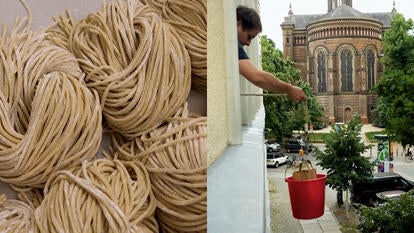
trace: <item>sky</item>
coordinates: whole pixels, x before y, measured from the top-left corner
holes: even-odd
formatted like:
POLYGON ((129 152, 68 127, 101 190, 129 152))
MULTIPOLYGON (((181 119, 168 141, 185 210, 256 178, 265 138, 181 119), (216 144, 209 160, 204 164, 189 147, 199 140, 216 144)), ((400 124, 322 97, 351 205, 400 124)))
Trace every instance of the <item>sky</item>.
MULTIPOLYGON (((283 50, 282 41, 282 31, 280 25, 284 20, 284 17, 288 16, 289 6, 291 4, 293 13, 297 15, 318 14, 323 14, 327 13, 327 0, 260 0, 260 12, 263 30, 261 34, 265 35, 273 41, 278 49, 283 50)), ((382 12, 391 12, 393 5, 393 1, 395 1, 395 6, 398 12, 403 14, 406 19, 410 18, 414 20, 414 0, 353 0, 353 8, 363 13, 382 12)))

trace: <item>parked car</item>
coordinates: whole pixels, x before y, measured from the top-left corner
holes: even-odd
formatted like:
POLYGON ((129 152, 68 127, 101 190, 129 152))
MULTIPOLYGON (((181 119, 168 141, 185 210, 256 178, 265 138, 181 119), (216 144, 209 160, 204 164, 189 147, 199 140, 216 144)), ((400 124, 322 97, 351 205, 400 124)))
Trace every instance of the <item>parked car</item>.
POLYGON ((265 143, 267 152, 273 152, 280 151, 281 149, 281 148, 280 144, 274 141, 266 140, 265 139, 265 143))
POLYGON ((376 194, 377 201, 373 204, 376 206, 382 205, 391 200, 391 201, 395 201, 398 200, 401 195, 406 193, 405 191, 399 190, 391 190, 389 191, 385 191, 377 193, 376 194))
POLYGON ((308 148, 308 152, 312 151, 312 145, 308 143, 305 143, 305 142, 302 138, 298 137, 294 138, 292 138, 285 141, 285 149, 287 153, 295 152, 299 152, 300 149, 306 150, 306 148, 308 148))
POLYGON ((281 151, 276 151, 278 152, 268 152, 267 155, 267 166, 276 167, 276 168, 283 164, 287 163, 289 161, 289 157, 288 156, 283 154, 281 151))
MULTIPOLYGON (((385 172, 383 173, 373 173, 373 179, 368 182, 361 182, 351 183, 350 187, 351 197, 351 201, 357 208, 360 204, 371 207, 374 207, 381 203, 383 198, 377 196, 386 191, 401 190, 399 191, 407 192, 412 189, 414 189, 414 182, 406 179, 400 175, 396 173, 385 172)), ((391 195, 390 191, 387 195, 391 195)))

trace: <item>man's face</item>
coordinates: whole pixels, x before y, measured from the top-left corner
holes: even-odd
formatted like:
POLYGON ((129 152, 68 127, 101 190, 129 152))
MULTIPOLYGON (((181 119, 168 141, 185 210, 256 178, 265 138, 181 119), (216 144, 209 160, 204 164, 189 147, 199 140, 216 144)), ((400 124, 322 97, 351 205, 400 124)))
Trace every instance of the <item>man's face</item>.
POLYGON ((253 39, 259 34, 260 30, 258 29, 254 29, 249 31, 244 29, 241 22, 239 21, 238 20, 237 25, 238 39, 242 45, 246 45, 249 46, 251 42, 252 38, 253 39))

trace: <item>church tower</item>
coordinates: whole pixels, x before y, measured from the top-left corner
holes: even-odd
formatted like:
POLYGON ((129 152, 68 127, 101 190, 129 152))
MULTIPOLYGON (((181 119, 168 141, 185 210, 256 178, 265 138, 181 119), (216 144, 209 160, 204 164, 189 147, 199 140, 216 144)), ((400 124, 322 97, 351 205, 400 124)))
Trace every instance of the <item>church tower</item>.
POLYGON ((345 4, 351 7, 352 7, 352 0, 342 0, 342 4, 345 4))
POLYGON ((343 4, 347 5, 351 7, 352 7, 352 0, 328 0, 328 12, 329 12, 335 9, 339 6, 343 4))

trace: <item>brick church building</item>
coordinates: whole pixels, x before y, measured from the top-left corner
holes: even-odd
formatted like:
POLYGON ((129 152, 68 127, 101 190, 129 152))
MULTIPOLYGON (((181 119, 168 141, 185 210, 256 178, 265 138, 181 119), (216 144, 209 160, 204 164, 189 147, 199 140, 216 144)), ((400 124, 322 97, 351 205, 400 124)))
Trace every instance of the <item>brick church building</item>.
POLYGON ((295 15, 290 8, 289 14, 281 25, 283 33, 283 50, 284 56, 294 60, 301 71, 302 79, 308 81, 313 88, 315 94, 324 108, 325 122, 347 122, 353 115, 358 113, 361 118, 361 123, 369 123, 372 119, 371 111, 376 101, 376 95, 369 90, 378 82, 383 70, 380 60, 383 55, 382 46, 382 38, 385 31, 391 27, 392 12, 395 12, 395 7, 389 12, 363 13, 352 7, 352 0, 328 0, 328 12, 325 14, 295 15))

